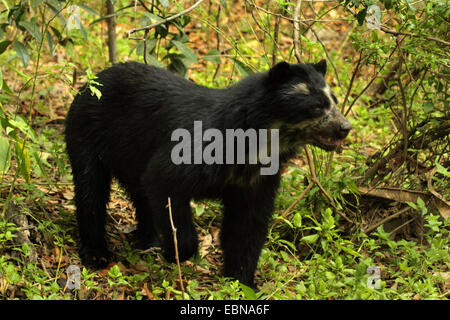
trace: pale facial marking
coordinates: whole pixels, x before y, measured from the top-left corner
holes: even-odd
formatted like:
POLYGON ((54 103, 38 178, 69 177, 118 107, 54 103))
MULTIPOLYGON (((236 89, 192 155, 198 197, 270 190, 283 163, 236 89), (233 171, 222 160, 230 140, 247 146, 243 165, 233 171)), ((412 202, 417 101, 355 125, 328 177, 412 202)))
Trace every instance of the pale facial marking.
POLYGON ((330 88, 328 84, 326 84, 324 88, 322 90, 324 93, 328 98, 330 102, 330 108, 331 106, 330 110, 331 109, 334 107, 336 107, 336 105, 333 98, 332 97, 331 89, 330 88))
POLYGON ((295 84, 293 87, 293 93, 302 94, 306 95, 310 94, 310 90, 308 88, 307 84, 302 82, 301 83, 295 84))

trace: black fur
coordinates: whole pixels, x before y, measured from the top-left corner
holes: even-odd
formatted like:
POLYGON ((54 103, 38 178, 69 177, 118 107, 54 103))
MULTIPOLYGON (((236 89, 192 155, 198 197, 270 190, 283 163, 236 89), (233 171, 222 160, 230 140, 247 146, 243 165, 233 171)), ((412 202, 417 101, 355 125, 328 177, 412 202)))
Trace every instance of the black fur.
POLYGON ((221 243, 224 253, 224 275, 235 278, 248 285, 253 285, 254 272, 266 235, 281 174, 260 176, 259 165, 173 165, 170 156, 175 142, 171 142, 171 133, 179 127, 192 131, 194 120, 203 121, 203 129, 212 128, 221 129, 280 128, 280 155, 282 162, 294 156, 301 144, 316 143, 315 135, 324 135, 339 140, 348 134, 339 130, 343 117, 327 123, 327 127, 318 130, 316 125, 307 126, 308 121, 316 121, 330 106, 330 102, 320 89, 325 86, 324 75, 327 67, 325 63, 292 65, 282 62, 267 72, 253 75, 226 89, 210 89, 193 83, 162 69, 133 62, 116 65, 99 73, 97 81, 102 95, 100 101, 85 88, 75 97, 67 117, 66 128, 67 149, 72 167, 75 187, 75 201, 81 241, 80 255, 84 263, 99 266, 107 262, 109 255, 104 237, 105 210, 109 197, 111 178, 116 178, 127 191, 136 208, 138 223, 138 240, 143 247, 160 241, 165 259, 175 261, 174 249, 167 206, 169 196, 177 232, 179 256, 182 261, 191 257, 197 250, 197 235, 192 221, 190 203, 191 199, 213 198, 222 200, 224 207, 221 243), (292 85, 305 82, 310 90, 308 95, 291 92, 292 85))

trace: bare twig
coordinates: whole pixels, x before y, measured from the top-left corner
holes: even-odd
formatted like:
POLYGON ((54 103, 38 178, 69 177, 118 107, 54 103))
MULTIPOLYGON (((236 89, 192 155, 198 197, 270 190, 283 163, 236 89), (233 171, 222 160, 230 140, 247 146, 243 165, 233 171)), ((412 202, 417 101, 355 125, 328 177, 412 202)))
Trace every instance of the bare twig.
POLYGON ((172 230, 175 252, 175 256, 178 272, 179 281, 182 293, 182 299, 184 300, 185 293, 184 292, 184 288, 182 276, 178 250, 177 239, 177 234, 176 236, 177 229, 176 229, 173 221, 171 205, 171 199, 169 196, 168 201, 168 205, 170 222, 172 230))
POLYGON ((294 28, 293 35, 294 53, 296 57, 298 62, 302 62, 301 55, 301 54, 299 50, 300 44, 299 40, 300 34, 300 29, 299 22, 298 18, 299 18, 302 1, 303 0, 297 0, 296 6, 294 10, 294 19, 293 26, 294 28))
POLYGON ((272 60, 272 66, 276 64, 277 60, 277 56, 278 42, 279 33, 280 17, 276 17, 274 29, 273 43, 274 43, 273 49, 272 60))
MULTIPOLYGON (((220 3, 219 2, 218 6, 216 18, 216 38, 217 40, 216 49, 219 53, 219 55, 221 51, 220 46, 221 48, 221 44, 220 31, 219 33, 220 27, 220 21, 221 9, 222 7, 220 3)), ((213 82, 214 82, 216 78, 220 68, 221 68, 221 64, 220 57, 219 58, 219 62, 216 67, 216 69, 213 76, 213 82)))
MULTIPOLYGON (((291 22, 295 22, 305 24, 303 25, 307 26, 309 25, 305 22, 327 22, 346 21, 352 21, 349 19, 344 19, 346 18, 338 19, 305 19, 291 18, 282 14, 270 11, 258 6, 252 1, 251 2, 247 0, 246 2, 248 2, 250 6, 254 7, 254 8, 267 14, 275 16, 291 22)), ((302 0, 305 2, 312 2, 309 0, 302 0)))
POLYGON ((198 0, 196 3, 187 9, 179 13, 153 24, 140 28, 135 28, 128 31, 128 36, 136 32, 146 30, 150 30, 158 26, 178 18, 179 17, 188 13, 193 10, 203 2, 205 0, 198 0))
POLYGON ((392 215, 389 216, 364 230, 362 231, 365 233, 369 233, 380 226, 381 225, 405 213, 410 210, 412 209, 409 206, 405 208, 392 215))
POLYGON ((348 101, 349 96, 353 86, 354 81, 356 77, 356 75, 359 69, 359 67, 362 61, 362 52, 361 50, 359 57, 359 58, 352 75, 349 86, 347 90, 346 95, 343 102, 341 109, 341 113, 344 113, 345 107, 348 101))
POLYGON ((312 181, 316 184, 325 196, 330 202, 333 207, 338 214, 348 222, 352 224, 355 223, 347 217, 343 212, 338 209, 334 200, 328 193, 325 189, 321 184, 317 177, 315 172, 314 165, 311 152, 308 146, 306 144, 305 149, 306 153, 309 167, 310 167, 312 177, 312 181))
MULTIPOLYGON (((395 36, 407 36, 417 38, 425 38, 425 39, 437 42, 446 46, 450 46, 450 42, 434 37, 422 35, 415 34, 407 32, 397 31, 389 29, 381 25, 379 30, 380 30, 385 33, 391 34, 395 36)), ((347 7, 346 8, 352 15, 356 17, 356 12, 351 9, 347 7)))
MULTIPOLYGON (((398 71, 398 75, 397 79, 401 95, 402 101, 403 111, 403 115, 401 125, 401 130, 403 137, 404 144, 403 153, 403 162, 406 162, 407 158, 408 142, 408 130, 407 126, 408 116, 408 111, 406 97, 403 86, 401 76, 403 59, 400 54, 399 66, 398 71)), ((401 49, 398 50, 401 52, 401 49)))
POLYGON ((314 29, 311 27, 310 29, 314 35, 316 39, 321 45, 324 51, 326 56, 332 67, 335 73, 337 82, 338 82, 338 86, 343 90, 339 76, 339 74, 327 50, 325 45, 320 38, 314 29))
POLYGON ((116 19, 115 15, 113 2, 111 0, 107 0, 106 2, 107 14, 111 16, 107 19, 108 27, 108 39, 109 59, 112 64, 113 64, 117 62, 117 57, 116 36, 116 23, 115 19, 116 19))
POLYGON ((306 188, 295 201, 293 201, 290 205, 281 215, 284 219, 290 211, 297 205, 297 203, 301 201, 314 185, 315 183, 312 181, 311 181, 306 188))
POLYGON ((395 36, 402 36, 400 35, 418 38, 420 38, 422 37, 428 40, 434 41, 442 44, 446 46, 450 46, 450 42, 434 37, 422 35, 413 34, 408 32, 403 32, 392 30, 382 26, 380 26, 380 30, 386 33, 391 34, 395 36))
POLYGON ((402 41, 401 40, 396 43, 396 45, 389 55, 385 62, 384 63, 379 69, 368 83, 360 92, 354 100, 353 100, 345 114, 346 117, 351 110, 353 106, 356 102, 367 90, 372 84, 378 76, 379 74, 390 60, 397 49, 398 49, 399 45, 402 41))
POLYGON ((144 52, 143 56, 144 62, 147 66, 148 65, 147 58, 147 41, 149 30, 145 30, 144 41, 144 52))

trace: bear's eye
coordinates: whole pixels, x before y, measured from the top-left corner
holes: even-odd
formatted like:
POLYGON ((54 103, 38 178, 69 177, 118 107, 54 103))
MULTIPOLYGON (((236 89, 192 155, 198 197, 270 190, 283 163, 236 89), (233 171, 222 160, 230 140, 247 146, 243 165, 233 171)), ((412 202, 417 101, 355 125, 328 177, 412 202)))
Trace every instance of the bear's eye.
POLYGON ((323 107, 319 106, 314 106, 313 108, 312 106, 311 112, 313 116, 320 116, 323 112, 323 107))

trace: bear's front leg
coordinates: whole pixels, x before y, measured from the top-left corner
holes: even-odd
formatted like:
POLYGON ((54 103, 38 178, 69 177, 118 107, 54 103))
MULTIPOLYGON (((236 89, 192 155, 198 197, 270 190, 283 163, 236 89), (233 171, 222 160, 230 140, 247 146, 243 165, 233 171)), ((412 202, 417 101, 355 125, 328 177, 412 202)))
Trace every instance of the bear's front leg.
POLYGON ((259 192, 252 189, 232 189, 226 191, 223 198, 224 208, 224 217, 222 226, 221 241, 221 245, 224 252, 224 276, 233 278, 250 287, 255 288, 254 279, 254 275, 260 254, 268 232, 268 224, 272 214, 275 194, 277 184, 273 184, 264 189, 259 192))

